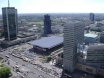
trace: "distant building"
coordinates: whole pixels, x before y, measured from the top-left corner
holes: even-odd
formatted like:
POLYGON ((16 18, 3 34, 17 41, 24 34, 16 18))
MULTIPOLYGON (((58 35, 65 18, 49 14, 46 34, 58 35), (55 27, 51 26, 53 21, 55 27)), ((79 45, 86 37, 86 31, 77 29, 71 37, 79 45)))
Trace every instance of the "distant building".
POLYGON ((104 32, 101 32, 100 37, 100 41, 98 42, 103 43, 104 43, 104 32))
POLYGON ((103 65, 104 65, 104 44, 92 44, 88 47, 87 52, 87 57, 86 61, 87 65, 93 65, 99 67, 103 65))
POLYGON ((30 29, 28 27, 24 26, 25 27, 20 27, 17 29, 21 32, 28 32, 30 29))
POLYGON ((92 13, 90 13, 90 20, 93 21, 94 21, 94 14, 92 13))
POLYGON ((90 30, 92 31, 96 31, 99 32, 104 31, 104 24, 100 23, 96 23, 98 24, 92 24, 94 25, 90 26, 90 30))
POLYGON ((44 33, 45 35, 50 34, 52 34, 51 28, 51 24, 50 15, 46 14, 45 16, 44 14, 44 33))
POLYGON ((14 8, 16 7, 5 7, 3 8, 2 9, 2 14, 3 22, 4 30, 4 34, 5 40, 10 40, 8 41, 12 40, 17 39, 17 28, 18 30, 17 25, 18 27, 17 22, 17 9, 14 8))
POLYGON ((66 70, 72 72, 73 72, 76 66, 77 62, 77 45, 79 44, 83 44, 84 38, 84 23, 77 21, 73 21, 66 23, 64 26, 64 45, 63 60, 63 66, 64 70, 66 70))
POLYGON ((41 26, 41 30, 40 28, 41 32, 41 35, 43 35, 44 31, 44 26, 41 26))
POLYGON ((97 41, 98 35, 89 33, 88 33, 84 35, 84 41, 85 45, 89 45, 91 43, 96 43, 97 41))
POLYGON ((103 26, 104 28, 104 24, 102 23, 98 23, 97 22, 96 27, 102 27, 103 26))

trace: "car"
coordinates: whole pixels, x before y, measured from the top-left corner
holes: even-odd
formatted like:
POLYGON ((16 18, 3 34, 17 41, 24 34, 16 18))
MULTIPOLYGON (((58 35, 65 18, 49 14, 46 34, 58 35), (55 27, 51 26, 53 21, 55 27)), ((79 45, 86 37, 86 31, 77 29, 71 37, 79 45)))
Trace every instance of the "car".
POLYGON ((33 65, 37 65, 39 63, 34 62, 33 65))
POLYGON ((43 58, 43 56, 39 56, 39 58, 43 58))
POLYGON ((7 54, 5 57, 9 58, 9 56, 7 54))
POLYGON ((15 62, 18 63, 18 61, 15 62))
POLYGON ((22 66, 25 66, 25 64, 22 64, 22 66))
POLYGON ((26 61, 25 57, 24 59, 23 57, 23 61, 26 61))
POLYGON ((3 52, 3 50, 0 51, 1 52, 3 52))
POLYGON ((12 53, 13 57, 14 56, 16 55, 12 53))
POLYGON ((11 52, 7 53, 11 55, 12 53, 11 52))

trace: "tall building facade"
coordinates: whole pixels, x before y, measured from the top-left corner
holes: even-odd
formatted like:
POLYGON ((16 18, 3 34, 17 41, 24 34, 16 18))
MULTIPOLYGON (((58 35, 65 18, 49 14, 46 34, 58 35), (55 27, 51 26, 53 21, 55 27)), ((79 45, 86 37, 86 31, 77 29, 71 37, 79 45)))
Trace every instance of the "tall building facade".
POLYGON ((100 41, 100 43, 104 43, 104 32, 101 32, 100 37, 99 43, 100 41))
POLYGON ((67 23, 64 25, 64 45, 63 60, 63 66, 64 70, 66 70, 72 72, 73 72, 76 66, 77 60, 77 48, 78 44, 83 44, 84 38, 84 23, 77 21, 71 21, 67 23))
POLYGON ((98 43, 94 44, 93 44, 88 47, 87 54, 87 61, 86 59, 87 64, 92 66, 93 65, 98 67, 102 67, 100 66, 104 65, 104 44, 98 43))
POLYGON ((10 40, 8 41, 13 40, 17 38, 17 22, 18 24, 17 19, 17 9, 16 9, 13 7, 5 7, 3 8, 2 9, 2 16, 3 20, 4 34, 5 40, 10 40))
POLYGON ((90 20, 93 21, 94 21, 94 14, 92 13, 90 13, 90 20))
POLYGON ((50 15, 46 14, 45 16, 44 14, 44 33, 45 35, 50 34, 52 34, 51 28, 51 24, 50 15))

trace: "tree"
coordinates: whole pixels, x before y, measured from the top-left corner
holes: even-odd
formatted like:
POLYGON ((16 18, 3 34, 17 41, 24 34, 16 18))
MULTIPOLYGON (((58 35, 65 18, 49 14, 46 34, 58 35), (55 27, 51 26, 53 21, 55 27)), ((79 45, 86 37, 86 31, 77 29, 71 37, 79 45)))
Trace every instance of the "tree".
POLYGON ((4 32, 2 32, 1 35, 2 38, 4 36, 4 32))
POLYGON ((41 31, 38 27, 37 32, 41 32, 41 31))
POLYGON ((102 29, 99 29, 96 31, 101 32, 102 32, 102 29))
POLYGON ((46 60, 48 62, 52 60, 50 59, 52 59, 49 55, 46 60))
POLYGON ((9 78, 11 76, 11 72, 9 68, 5 66, 3 67, 1 67, 0 70, 0 78, 9 78))
POLYGON ((87 28, 86 33, 89 33, 89 30, 87 28))

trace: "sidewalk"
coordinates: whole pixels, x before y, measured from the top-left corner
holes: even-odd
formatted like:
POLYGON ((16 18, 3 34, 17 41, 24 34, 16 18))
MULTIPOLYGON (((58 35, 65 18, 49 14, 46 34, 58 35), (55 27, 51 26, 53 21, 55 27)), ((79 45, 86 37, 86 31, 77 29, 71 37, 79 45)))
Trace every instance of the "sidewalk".
POLYGON ((39 61, 37 61, 37 64, 39 64, 35 66, 36 69, 45 73, 55 78, 59 78, 59 76, 60 75, 56 76, 54 74, 55 72, 53 71, 55 71, 59 74, 62 72, 62 69, 60 68, 58 68, 52 65, 49 64, 51 63, 43 63, 39 61), (51 68, 51 74, 50 72, 46 72, 45 70, 47 67, 47 71, 49 69, 50 70, 51 68), (37 66, 39 65, 43 66, 41 67, 43 68, 37 66), (44 70, 44 68, 45 68, 45 69, 44 70))

